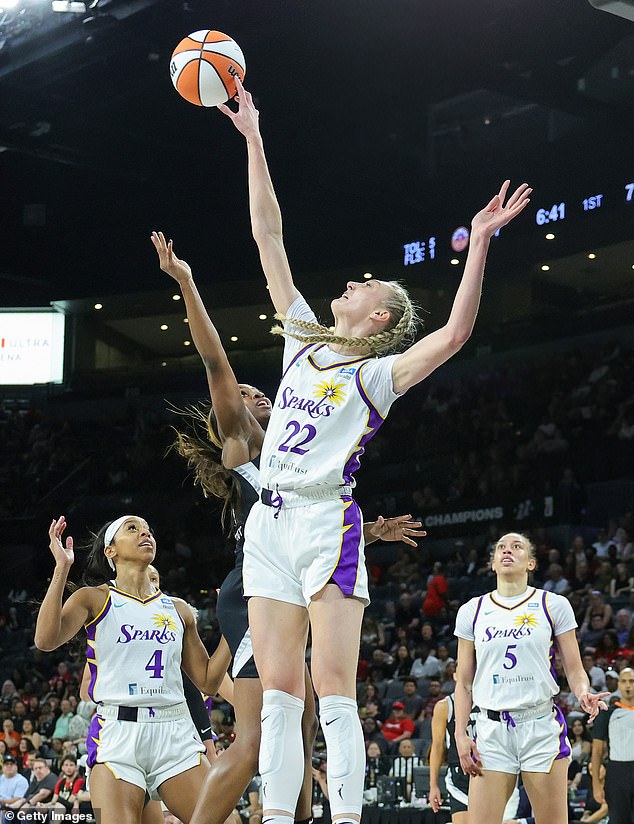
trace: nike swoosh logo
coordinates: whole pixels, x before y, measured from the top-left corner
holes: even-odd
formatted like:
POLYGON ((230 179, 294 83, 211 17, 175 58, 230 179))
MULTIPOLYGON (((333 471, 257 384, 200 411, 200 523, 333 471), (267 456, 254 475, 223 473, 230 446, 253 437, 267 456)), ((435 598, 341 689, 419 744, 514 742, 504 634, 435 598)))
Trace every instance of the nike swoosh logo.
POLYGON ((325 722, 325 725, 328 726, 336 721, 340 719, 340 717, 338 717, 325 722))
POLYGON ((200 731, 203 733, 205 733, 211 731, 212 727, 210 726, 200 731))
POLYGON ((113 607, 116 608, 120 608, 126 605, 123 603, 121 604, 113 604, 113 607))
POLYGON ((486 611, 485 610, 484 615, 488 615, 493 613, 494 612, 496 611, 494 610, 489 610, 491 611, 486 611))

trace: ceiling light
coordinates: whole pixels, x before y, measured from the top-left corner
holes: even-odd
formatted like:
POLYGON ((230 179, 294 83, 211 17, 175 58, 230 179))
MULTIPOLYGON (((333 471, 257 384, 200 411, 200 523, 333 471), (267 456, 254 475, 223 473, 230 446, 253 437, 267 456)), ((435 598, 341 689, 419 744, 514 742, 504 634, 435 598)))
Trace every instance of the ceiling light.
POLYGON ((184 343, 185 346, 189 346, 191 345, 191 341, 189 340, 185 340, 184 343))
POLYGON ((103 307, 104 306, 100 303, 95 303, 94 305, 94 309, 97 310, 101 310, 103 307))
POLYGON ((164 367, 168 366, 167 365, 167 362, 163 361, 162 363, 161 361, 161 366, 164 367))
POLYGON ((187 317, 186 316, 183 320, 184 323, 188 324, 189 322, 187 317))
POLYGON ((162 324, 160 327, 160 329, 163 331, 165 331, 169 328, 167 324, 162 324))
POLYGON ((367 272, 362 276, 366 279, 370 279, 374 276, 371 273, 367 272))
POLYGON ((552 233, 547 233, 544 237, 548 240, 553 240, 555 239, 555 235, 552 233))
POLYGON ((454 258, 450 260, 451 265, 457 265, 460 263, 459 259, 454 258))
POLYGON ((236 342, 238 341, 238 337, 236 336, 231 336, 230 339, 232 342, 236 342))
POLYGON ((592 260, 596 259, 596 254, 594 253, 589 253, 588 255, 588 259, 592 260))
POLYGON ((181 299, 181 295, 179 294, 175 294, 172 296, 172 300, 177 301, 178 301, 181 299))
POLYGON ((51 7, 53 12, 69 13, 85 13, 87 9, 86 3, 78 0, 52 0, 51 7))
POLYGON ((265 314, 261 314, 258 316, 260 320, 266 320, 268 316, 265 314))
POLYGON ((545 264, 541 266, 541 270, 544 271, 548 271, 550 270, 550 266, 545 264))

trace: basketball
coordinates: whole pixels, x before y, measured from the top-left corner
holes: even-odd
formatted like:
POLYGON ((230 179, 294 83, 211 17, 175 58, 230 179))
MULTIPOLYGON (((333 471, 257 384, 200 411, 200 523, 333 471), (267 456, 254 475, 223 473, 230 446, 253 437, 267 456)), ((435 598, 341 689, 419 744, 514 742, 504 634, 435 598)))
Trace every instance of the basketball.
POLYGON ((189 35, 182 40, 173 52, 170 63, 170 73, 174 86, 181 96, 191 103, 205 107, 213 107, 226 102, 236 95, 235 75, 244 80, 246 68, 244 56, 238 44, 230 37, 222 32, 211 30, 200 30, 189 35))

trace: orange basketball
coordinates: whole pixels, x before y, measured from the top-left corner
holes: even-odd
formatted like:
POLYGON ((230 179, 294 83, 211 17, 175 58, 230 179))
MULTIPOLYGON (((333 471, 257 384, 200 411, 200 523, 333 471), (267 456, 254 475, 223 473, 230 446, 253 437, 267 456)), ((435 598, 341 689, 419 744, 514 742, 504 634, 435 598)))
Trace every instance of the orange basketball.
POLYGON ((212 30, 201 30, 191 34, 183 39, 173 52, 170 63, 170 72, 173 84, 181 96, 191 103, 199 106, 212 107, 225 102, 234 97, 236 93, 235 75, 244 80, 246 68, 244 56, 238 44, 226 34, 212 30))

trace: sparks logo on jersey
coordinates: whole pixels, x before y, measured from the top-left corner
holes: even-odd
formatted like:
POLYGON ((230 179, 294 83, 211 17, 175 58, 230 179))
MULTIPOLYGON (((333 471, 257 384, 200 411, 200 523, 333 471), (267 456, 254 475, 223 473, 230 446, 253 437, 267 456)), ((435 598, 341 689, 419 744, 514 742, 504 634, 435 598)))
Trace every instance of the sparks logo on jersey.
POLYGON ((285 387, 283 391, 278 405, 280 409, 296 409, 306 412, 311 418, 328 417, 336 407, 325 402, 326 398, 323 394, 317 402, 296 395, 292 387, 285 387))
POLYGON ((345 385, 342 383, 335 383, 334 379, 330 381, 325 380, 318 384, 314 389, 314 396, 320 399, 326 399, 330 400, 338 406, 345 400, 346 394, 343 390, 345 385))
POLYGON ((499 638, 508 638, 519 639, 531 635, 535 624, 529 623, 521 623, 515 628, 509 628, 499 629, 495 627, 485 627, 481 641, 484 643, 499 638))
POLYGON ((521 615, 515 616, 514 621, 516 627, 536 627, 538 623, 537 615, 525 613, 521 615))
POLYGON ((155 626, 168 630, 172 631, 176 631, 176 625, 171 616, 163 613, 156 613, 152 618, 155 626))

